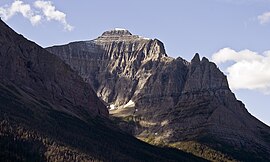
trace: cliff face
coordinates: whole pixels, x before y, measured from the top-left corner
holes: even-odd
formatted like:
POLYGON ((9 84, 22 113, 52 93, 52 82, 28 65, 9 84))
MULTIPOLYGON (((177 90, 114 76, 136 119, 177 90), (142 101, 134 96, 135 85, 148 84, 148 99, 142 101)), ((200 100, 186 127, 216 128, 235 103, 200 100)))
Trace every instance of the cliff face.
POLYGON ((58 55, 61 58, 73 67, 73 69, 79 72, 81 76, 91 84, 101 98, 108 103, 117 106, 122 106, 140 94, 141 91, 153 73, 156 73, 156 68, 162 68, 163 65, 172 61, 173 59, 167 57, 162 43, 157 40, 150 40, 136 36, 130 35, 129 31, 107 31, 98 38, 91 41, 69 43, 68 45, 49 48, 47 50, 58 55))
POLYGON ((216 66, 216 65, 205 58, 200 59, 197 53, 190 63, 181 58, 172 58, 167 56, 164 46, 159 40, 153 40, 134 35, 126 30, 111 30, 104 33, 95 40, 70 43, 66 45, 50 47, 46 49, 53 53, 65 61, 87 81, 92 85, 98 96, 104 100, 112 110, 110 111, 113 117, 123 120, 118 123, 123 129, 142 139, 152 143, 169 145, 175 147, 191 151, 195 154, 213 160, 218 157, 209 158, 211 153, 197 151, 198 147, 186 148, 183 143, 193 141, 201 147, 206 147, 223 153, 218 160, 228 154, 230 156, 226 160, 232 159, 245 160, 269 160, 268 154, 270 153, 270 128, 249 114, 243 104, 235 98, 234 94, 230 91, 226 77, 216 66), (250 153, 255 153, 250 156, 250 153))
POLYGON ((138 107, 153 107, 159 105, 158 107, 174 107, 178 102, 180 96, 187 95, 192 92, 193 93, 202 91, 206 91, 210 93, 216 93, 216 91, 230 92, 226 78, 217 68, 215 64, 211 63, 205 58, 201 61, 197 53, 190 63, 181 58, 174 59, 167 56, 163 43, 156 39, 152 40, 135 35, 126 30, 112 30, 104 32, 101 36, 94 40, 70 43, 66 45, 47 48, 47 50, 57 55, 72 67, 76 71, 88 82, 92 85, 97 94, 101 98, 112 107, 117 108, 121 108, 125 107, 127 103, 133 103, 138 107))

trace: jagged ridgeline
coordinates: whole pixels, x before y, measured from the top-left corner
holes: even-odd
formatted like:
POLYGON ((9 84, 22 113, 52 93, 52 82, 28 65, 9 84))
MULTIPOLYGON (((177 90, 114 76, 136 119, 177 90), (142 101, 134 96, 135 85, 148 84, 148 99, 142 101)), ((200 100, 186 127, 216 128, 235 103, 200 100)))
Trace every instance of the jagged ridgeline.
POLYGON ((116 29, 104 32, 101 36, 93 40, 87 41, 73 42, 66 45, 56 46, 47 48, 48 51, 56 55, 68 64, 84 78, 86 82, 90 83, 98 95, 110 109, 111 117, 122 129, 149 143, 174 147, 193 153, 195 155, 214 161, 270 161, 270 128, 248 113, 243 103, 237 100, 230 89, 225 75, 218 69, 216 65, 205 58, 200 59, 198 54, 189 62, 179 57, 175 59, 168 56, 162 42, 156 39, 150 39, 131 34, 128 30, 122 29, 116 29))
POLYGON ((132 136, 122 131, 108 119, 108 111, 106 107, 96 94, 89 84, 83 81, 82 77, 80 76, 65 63, 60 59, 34 43, 27 40, 21 35, 17 34, 3 22, 0 19, 0 161, 72 161, 204 161, 203 159, 176 149, 155 147, 138 140, 132 136))

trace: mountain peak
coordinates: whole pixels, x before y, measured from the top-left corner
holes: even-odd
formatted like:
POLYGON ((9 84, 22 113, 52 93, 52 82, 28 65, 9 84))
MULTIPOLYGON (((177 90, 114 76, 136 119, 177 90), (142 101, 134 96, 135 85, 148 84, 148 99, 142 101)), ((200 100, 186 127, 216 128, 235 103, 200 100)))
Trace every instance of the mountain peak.
POLYGON ((127 29, 119 28, 115 28, 112 30, 106 31, 101 35, 104 36, 131 36, 132 35, 127 29))
POLYGON ((137 35, 133 35, 129 30, 122 28, 114 28, 114 29, 106 31, 100 36, 93 41, 100 42, 113 42, 126 41, 131 42, 144 40, 145 41, 143 42, 152 40, 152 39, 137 35))
POLYGON ((200 57, 198 53, 196 53, 192 59, 191 62, 192 64, 196 64, 200 63, 200 57))

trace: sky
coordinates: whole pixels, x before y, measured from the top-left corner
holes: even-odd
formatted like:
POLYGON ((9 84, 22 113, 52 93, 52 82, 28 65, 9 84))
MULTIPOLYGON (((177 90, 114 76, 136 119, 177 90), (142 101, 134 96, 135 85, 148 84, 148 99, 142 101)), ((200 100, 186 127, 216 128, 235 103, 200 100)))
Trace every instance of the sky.
POLYGON ((91 40, 101 35, 104 31, 116 28, 124 28, 129 30, 133 34, 161 40, 164 44, 168 55, 174 57, 181 57, 189 61, 191 60, 195 53, 199 53, 201 57, 206 57, 217 64, 220 69, 226 74, 231 88, 238 99, 244 102, 249 112, 268 125, 270 125, 270 48, 269 40, 270 36, 270 0, 171 0, 167 1, 155 0, 138 0, 134 1, 118 0, 111 1, 107 0, 71 0, 67 1, 57 0, 0 0, 0 16, 7 24, 20 34, 44 47, 66 43, 79 40, 91 40))

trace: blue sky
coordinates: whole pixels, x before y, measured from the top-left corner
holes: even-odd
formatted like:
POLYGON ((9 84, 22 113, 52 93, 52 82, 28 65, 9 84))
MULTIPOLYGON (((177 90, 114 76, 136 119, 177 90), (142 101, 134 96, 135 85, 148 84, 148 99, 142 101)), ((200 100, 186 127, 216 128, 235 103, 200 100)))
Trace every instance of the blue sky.
POLYGON ((62 44, 78 40, 88 40, 93 39, 100 35, 104 31, 118 27, 127 29, 134 34, 150 38, 157 38, 164 43, 168 55, 175 57, 182 57, 189 61, 197 51, 201 56, 205 56, 216 62, 222 71, 227 74, 231 87, 237 98, 243 101, 250 112, 265 123, 270 125, 270 100, 270 46, 268 38, 270 38, 270 0, 190 0, 186 1, 176 0, 164 1, 152 0, 142 1, 144 0, 131 1, 117 0, 113 1, 97 0, 61 1, 51 0, 51 2, 34 0, 25 0, 17 1, 15 6, 11 7, 13 0, 0 0, 0 15, 4 21, 19 33, 45 47, 57 44, 62 44))

